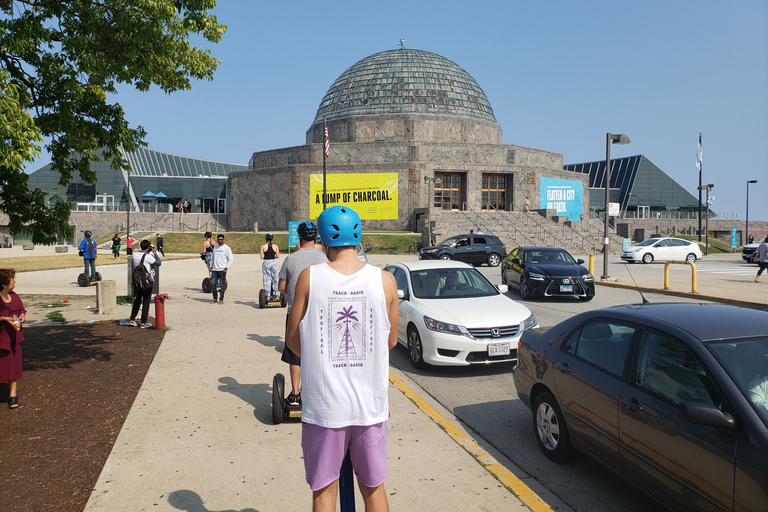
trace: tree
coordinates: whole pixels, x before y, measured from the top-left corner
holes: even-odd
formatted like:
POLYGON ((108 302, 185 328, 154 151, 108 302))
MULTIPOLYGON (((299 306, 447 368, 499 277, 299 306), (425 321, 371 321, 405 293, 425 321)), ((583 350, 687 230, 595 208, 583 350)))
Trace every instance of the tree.
POLYGON ((108 94, 115 93, 118 84, 129 84, 144 92, 154 84, 167 93, 190 89, 192 79, 211 79, 219 63, 210 52, 190 45, 189 36, 197 34, 212 43, 218 43, 226 30, 209 11, 215 7, 216 0, 0 0, 0 170, 0 210, 9 215, 11 232, 16 233, 24 229, 31 232, 33 243, 55 243, 57 234, 71 235, 68 221, 71 203, 62 202, 49 206, 44 193, 38 190, 30 191, 23 165, 40 155, 42 142, 52 157, 52 169, 60 173, 60 185, 67 185, 76 173, 87 183, 96 183, 96 174, 89 168, 92 161, 108 160, 114 169, 129 169, 121 156, 121 150, 129 152, 146 145, 142 126, 130 127, 119 104, 109 100, 108 94))

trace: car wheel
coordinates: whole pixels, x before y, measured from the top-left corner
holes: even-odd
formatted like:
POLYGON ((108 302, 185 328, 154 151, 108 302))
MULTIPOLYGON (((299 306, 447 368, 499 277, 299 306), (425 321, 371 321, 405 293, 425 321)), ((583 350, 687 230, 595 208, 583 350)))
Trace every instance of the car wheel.
POLYGON ((690 262, 694 262, 695 263, 697 259, 696 255, 694 253, 690 253, 686 256, 685 260, 690 262))
POLYGON ((441 261, 442 260, 451 260, 453 259, 451 255, 449 254, 444 254, 440 256, 441 261))
POLYGON ((408 330, 408 340, 407 347, 409 352, 411 364, 416 368, 421 369, 425 368, 428 365, 424 362, 423 355, 423 347, 418 330, 414 327, 410 327, 408 330))
POLYGON ((493 253, 488 256, 487 261, 488 265, 492 267, 495 267, 499 265, 501 261, 501 259, 499 255, 495 253, 493 253))
POLYGON ((654 259, 653 255, 649 253, 645 253, 642 257, 642 262, 648 264, 648 263, 652 263, 654 259))
POLYGON ((541 392, 537 397, 534 404, 533 426, 535 435, 538 443, 545 456, 554 461, 564 461, 571 455, 573 450, 570 442, 568 430, 561 411, 553 396, 547 392, 541 392))
POLYGON ((523 276, 521 276, 519 286, 519 290, 520 296, 522 300, 527 300, 531 297, 527 290, 526 278, 523 276))

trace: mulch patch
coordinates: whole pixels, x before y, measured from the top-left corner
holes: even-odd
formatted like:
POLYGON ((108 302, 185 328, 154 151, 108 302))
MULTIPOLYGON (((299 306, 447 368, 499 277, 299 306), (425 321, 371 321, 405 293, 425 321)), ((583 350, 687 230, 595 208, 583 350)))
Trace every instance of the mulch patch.
POLYGON ((115 321, 101 321, 96 323, 26 327, 23 348, 23 376, 17 385, 21 408, 11 410, 7 408, 8 384, 0 384, 0 433, 2 437, 0 489, 0 507, 5 512, 51 511, 82 512, 162 340, 164 331, 119 326, 115 321))

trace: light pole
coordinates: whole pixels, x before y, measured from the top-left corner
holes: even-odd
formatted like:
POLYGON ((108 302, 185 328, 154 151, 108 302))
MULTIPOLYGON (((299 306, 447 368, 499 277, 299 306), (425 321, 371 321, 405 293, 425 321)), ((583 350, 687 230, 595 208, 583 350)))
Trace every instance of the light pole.
POLYGON ((424 180, 425 184, 429 183, 427 207, 427 215, 428 213, 427 222, 427 246, 431 246, 431 228, 432 230, 431 221, 431 211, 434 201, 434 184, 437 178, 434 176, 430 177, 425 175, 424 180))
POLYGON ((603 256, 603 274, 600 278, 604 280, 609 278, 608 273, 608 248, 609 240, 608 236, 609 222, 608 208, 610 199, 609 195, 610 185, 610 148, 611 144, 626 144, 630 143, 629 137, 623 134, 616 134, 606 133, 606 159, 605 182, 605 198, 604 221, 603 256))
POLYGON ((705 200, 706 198, 706 208, 705 215, 706 213, 705 242, 705 255, 708 255, 708 230, 709 210, 709 206, 714 199, 714 197, 709 197, 709 191, 714 188, 714 184, 706 184, 708 185, 703 185, 697 188, 701 191, 706 191, 705 200))
POLYGON ((744 245, 748 244, 749 232, 749 185, 752 184, 757 183, 757 180, 748 180, 746 190, 746 216, 745 237, 745 241, 744 245))

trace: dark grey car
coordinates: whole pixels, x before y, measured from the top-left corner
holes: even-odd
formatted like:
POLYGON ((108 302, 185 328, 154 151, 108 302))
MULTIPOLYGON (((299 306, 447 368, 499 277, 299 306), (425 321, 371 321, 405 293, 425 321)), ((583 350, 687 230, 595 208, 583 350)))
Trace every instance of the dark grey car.
POLYGON ((684 303, 619 306, 580 314, 540 334, 526 332, 521 339, 513 377, 519 398, 532 410, 535 436, 544 454, 554 460, 564 460, 575 447, 621 475, 664 505, 676 510, 768 510, 768 312, 725 305, 684 303))
POLYGON ((483 235, 457 235, 446 239, 435 246, 423 248, 419 254, 419 259, 437 259, 461 261, 478 266, 485 263, 493 267, 498 266, 506 255, 506 247, 497 236, 481 234, 483 235))

